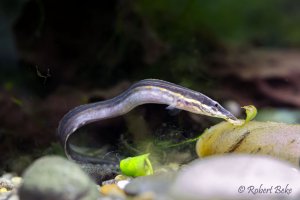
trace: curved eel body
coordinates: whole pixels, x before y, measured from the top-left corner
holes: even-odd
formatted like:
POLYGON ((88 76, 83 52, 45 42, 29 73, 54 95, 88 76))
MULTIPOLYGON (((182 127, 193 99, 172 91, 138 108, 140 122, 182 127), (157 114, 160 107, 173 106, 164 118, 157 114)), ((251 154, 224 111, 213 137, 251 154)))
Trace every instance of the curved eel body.
POLYGON ((82 105, 70 110, 61 120, 59 124, 58 131, 59 138, 64 148, 66 154, 69 159, 75 161, 81 165, 84 165, 85 170, 94 177, 99 176, 95 179, 101 178, 102 170, 107 171, 108 168, 112 170, 118 168, 118 163, 104 159, 94 158, 81 155, 75 152, 69 144, 69 138, 76 130, 85 125, 95 121, 116 117, 124 114, 136 107, 142 104, 152 103, 157 104, 165 104, 172 108, 180 109, 194 113, 215 117, 222 118, 233 124, 238 124, 241 122, 218 103, 203 94, 175 84, 157 79, 145 79, 134 84, 128 89, 119 95, 111 99, 104 101, 82 105), (100 176, 96 174, 100 172, 100 176))

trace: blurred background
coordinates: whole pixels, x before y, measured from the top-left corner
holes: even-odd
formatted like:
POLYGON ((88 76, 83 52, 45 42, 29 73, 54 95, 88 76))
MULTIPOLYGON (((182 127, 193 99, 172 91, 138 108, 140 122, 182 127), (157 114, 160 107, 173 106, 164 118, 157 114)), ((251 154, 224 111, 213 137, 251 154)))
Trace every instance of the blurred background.
MULTIPOLYGON (((45 0, 0 0, 0 170, 20 173, 35 158, 48 154, 64 154, 57 141, 56 132, 59 121, 66 112, 77 105, 111 98, 124 90, 132 83, 145 78, 158 78, 179 84, 201 92, 220 102, 238 116, 240 116, 240 106, 254 104, 259 110, 258 120, 279 121, 298 124, 300 120, 300 3, 296 0, 254 0, 250 1, 228 0, 176 0, 154 1, 149 0, 71 1, 45 0)), ((127 117, 113 121, 113 130, 126 127, 126 130, 138 136, 139 132, 154 132, 161 137, 166 130, 172 132, 172 137, 184 133, 184 138, 199 134, 206 128, 215 123, 214 119, 200 118, 185 113, 178 117, 169 119, 164 107, 149 105, 127 117)), ((98 132, 97 126, 93 128, 98 132)))

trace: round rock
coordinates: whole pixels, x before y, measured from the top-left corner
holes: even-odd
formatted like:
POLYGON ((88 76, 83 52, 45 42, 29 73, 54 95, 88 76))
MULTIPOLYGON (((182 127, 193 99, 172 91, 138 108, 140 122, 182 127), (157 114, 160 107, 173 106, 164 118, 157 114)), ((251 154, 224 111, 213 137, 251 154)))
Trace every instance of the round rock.
POLYGON ((208 200, 216 199, 221 200, 255 200, 273 200, 290 199, 295 200, 300 199, 300 170, 289 163, 266 156, 252 155, 241 155, 225 155, 208 157, 202 160, 198 160, 192 163, 180 172, 170 190, 170 194, 173 199, 199 200, 203 199, 208 200))
POLYGON ((78 165, 63 158, 56 156, 46 156, 35 161, 25 172, 23 176, 23 183, 19 190, 19 195, 21 200, 36 200, 41 199, 48 200, 52 199, 61 200, 95 200, 99 197, 99 193, 95 184, 81 169, 78 165))

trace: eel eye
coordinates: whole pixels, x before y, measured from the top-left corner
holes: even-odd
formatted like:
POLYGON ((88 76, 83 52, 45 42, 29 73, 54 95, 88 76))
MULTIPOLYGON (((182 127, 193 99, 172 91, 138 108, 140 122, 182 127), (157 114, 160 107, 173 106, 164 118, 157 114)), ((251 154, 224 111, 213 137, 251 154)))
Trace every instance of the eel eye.
POLYGON ((217 108, 220 106, 217 104, 213 105, 217 108))

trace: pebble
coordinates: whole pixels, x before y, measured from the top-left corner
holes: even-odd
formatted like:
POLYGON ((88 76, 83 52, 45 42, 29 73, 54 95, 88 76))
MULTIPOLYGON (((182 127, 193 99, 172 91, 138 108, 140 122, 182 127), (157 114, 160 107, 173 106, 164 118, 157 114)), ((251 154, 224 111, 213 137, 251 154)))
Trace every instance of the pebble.
POLYGON ((143 193, 133 198, 133 200, 152 200, 157 199, 154 197, 156 197, 155 193, 151 192, 147 192, 143 193))
POLYGON ((20 199, 25 200, 32 200, 39 199, 48 200, 52 199, 61 200, 96 200, 100 195, 97 189, 96 185, 82 170, 78 165, 68 160, 61 157, 55 156, 46 156, 37 160, 30 166, 26 170, 23 176, 23 182, 19 189, 19 193, 20 199))
POLYGON ((171 185, 175 178, 176 173, 174 172, 165 172, 167 173, 162 173, 158 175, 152 175, 148 176, 138 177, 134 179, 128 184, 126 186, 124 190, 127 195, 138 198, 142 197, 146 194, 151 193, 151 196, 153 196, 153 199, 157 200, 162 199, 169 199, 166 195, 170 185, 171 185))
POLYGON ((102 182, 103 187, 104 185, 117 184, 118 181, 114 179, 108 179, 110 180, 106 180, 102 182))
POLYGON ((14 185, 10 179, 2 178, 0 178, 0 188, 4 188, 8 190, 12 190, 14 187, 14 185))
POLYGON ((115 178, 116 181, 129 180, 131 180, 131 178, 127 176, 123 175, 117 175, 115 178))
POLYGON ((7 188, 3 187, 1 188, 0 189, 0 193, 4 193, 8 192, 7 188))
POLYGON ((118 175, 113 179, 107 180, 102 182, 103 187, 105 185, 116 184, 119 188, 124 189, 126 185, 130 182, 132 178, 127 176, 122 175, 118 175))
POLYGON ((5 173, 7 174, 3 174, 0 179, 0 200, 19 200, 18 196, 17 195, 17 190, 22 181, 22 178, 9 173, 5 173))
POLYGON ((179 200, 183 199, 188 200, 211 200, 215 199, 222 200, 280 200, 284 199, 289 200, 300 200, 300 171, 288 162, 280 160, 267 156, 258 155, 230 154, 231 155, 214 156, 208 157, 204 159, 195 161, 180 171, 176 179, 170 188, 169 193, 172 199, 179 200))
POLYGON ((125 195, 124 191, 115 184, 106 184, 108 185, 103 185, 100 189, 100 193, 105 196, 118 197, 123 198, 121 199, 125 199, 126 195, 125 195))
POLYGON ((122 189, 124 189, 126 186, 127 185, 131 182, 128 180, 122 180, 117 182, 117 186, 122 189))
POLYGON ((20 177, 15 176, 17 177, 12 177, 11 181, 14 186, 16 187, 20 186, 21 182, 22 184, 22 178, 20 177))

